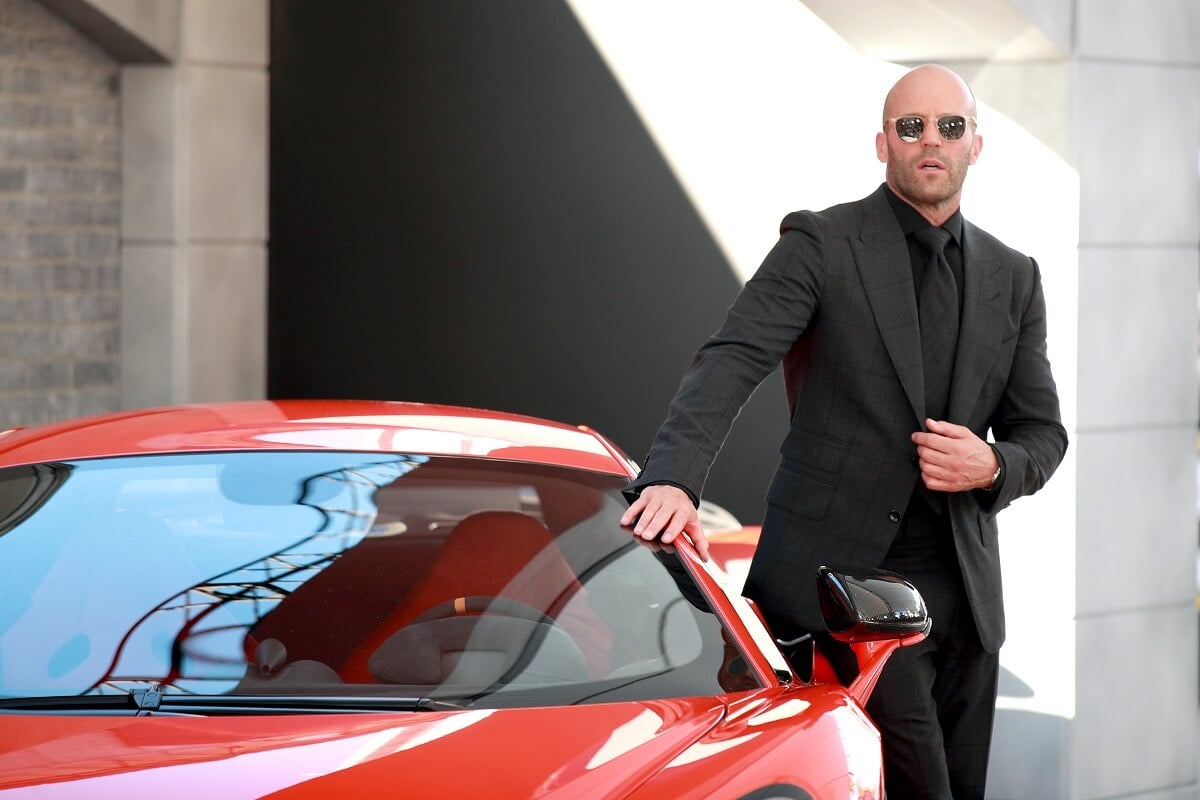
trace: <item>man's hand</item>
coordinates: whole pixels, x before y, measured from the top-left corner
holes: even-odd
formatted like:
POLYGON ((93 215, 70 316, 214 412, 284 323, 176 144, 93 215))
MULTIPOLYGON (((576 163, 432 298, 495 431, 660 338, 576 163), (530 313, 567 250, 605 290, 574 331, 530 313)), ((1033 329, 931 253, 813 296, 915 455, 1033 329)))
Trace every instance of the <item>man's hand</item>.
POLYGON ((966 427, 943 421, 928 419, 926 423, 926 431, 913 433, 912 440, 916 445, 923 482, 931 490, 947 492, 957 492, 990 488, 992 477, 999 466, 997 456, 991 447, 966 427))
POLYGON ((687 493, 675 486, 661 484, 646 487, 621 518, 621 525, 625 527, 633 526, 633 533, 648 541, 656 540, 669 547, 682 532, 690 540, 702 560, 707 561, 709 557, 708 543, 700 523, 698 512, 687 493))

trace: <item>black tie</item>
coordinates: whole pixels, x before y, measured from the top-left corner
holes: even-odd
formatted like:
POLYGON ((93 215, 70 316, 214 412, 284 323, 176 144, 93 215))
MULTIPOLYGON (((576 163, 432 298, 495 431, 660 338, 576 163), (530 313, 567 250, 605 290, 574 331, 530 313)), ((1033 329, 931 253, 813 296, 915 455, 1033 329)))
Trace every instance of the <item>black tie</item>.
POLYGON ((950 238, 950 233, 941 227, 930 227, 914 231, 913 236, 931 255, 925 271, 918 299, 920 331, 925 389, 926 415, 934 419, 943 419, 946 414, 959 328, 959 293, 953 273, 943 251, 950 238))

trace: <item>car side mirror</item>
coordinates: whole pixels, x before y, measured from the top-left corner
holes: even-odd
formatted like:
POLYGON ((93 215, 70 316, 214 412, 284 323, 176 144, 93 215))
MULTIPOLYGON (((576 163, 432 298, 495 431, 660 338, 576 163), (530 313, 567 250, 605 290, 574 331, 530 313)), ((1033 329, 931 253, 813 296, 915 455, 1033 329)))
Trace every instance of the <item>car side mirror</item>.
POLYGON ((830 635, 836 640, 849 643, 875 641, 927 634, 932 627, 922 596, 913 585, 897 574, 875 569, 844 571, 822 566, 818 569, 817 584, 821 612, 830 635))

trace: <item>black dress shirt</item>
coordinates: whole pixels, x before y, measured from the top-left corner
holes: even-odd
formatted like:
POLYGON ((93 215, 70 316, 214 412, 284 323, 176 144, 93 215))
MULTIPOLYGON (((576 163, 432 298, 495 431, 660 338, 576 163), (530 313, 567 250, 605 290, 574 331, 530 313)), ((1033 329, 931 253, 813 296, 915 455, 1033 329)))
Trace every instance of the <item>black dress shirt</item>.
MULTIPOLYGON (((885 186, 887 198, 894 212, 907 241, 914 284, 914 292, 919 298, 921 285, 930 254, 912 235, 915 231, 932 226, 915 208, 897 196, 890 188, 885 186)), ((944 254, 954 274, 959 294, 960 318, 963 294, 963 254, 962 249, 963 219, 960 209, 956 211, 941 227, 951 234, 951 238, 945 247, 944 254)))

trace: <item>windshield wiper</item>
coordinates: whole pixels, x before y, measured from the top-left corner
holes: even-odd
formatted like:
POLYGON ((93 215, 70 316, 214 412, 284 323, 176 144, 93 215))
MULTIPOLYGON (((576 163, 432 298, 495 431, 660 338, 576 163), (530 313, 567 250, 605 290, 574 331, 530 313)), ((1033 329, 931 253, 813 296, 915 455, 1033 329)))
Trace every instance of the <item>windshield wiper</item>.
POLYGON ((466 706, 455 701, 438 699, 423 695, 392 696, 380 695, 365 696, 293 695, 287 694, 233 695, 207 695, 163 694, 157 709, 165 712, 205 714, 241 714, 332 713, 463 710, 466 706))
POLYGON ((119 694, 74 695, 0 698, 0 712, 83 713, 130 712, 136 715, 146 715, 154 712, 188 714, 241 714, 332 713, 418 711, 447 711, 465 709, 466 705, 453 700, 437 699, 424 695, 391 696, 263 695, 202 695, 167 692, 165 687, 158 685, 119 694))
POLYGON ((160 707, 164 687, 156 685, 151 687, 135 689, 126 693, 108 694, 13 697, 0 698, 0 713, 7 710, 22 711, 69 712, 74 711, 85 712, 118 711, 126 710, 138 713, 153 711, 160 707))

